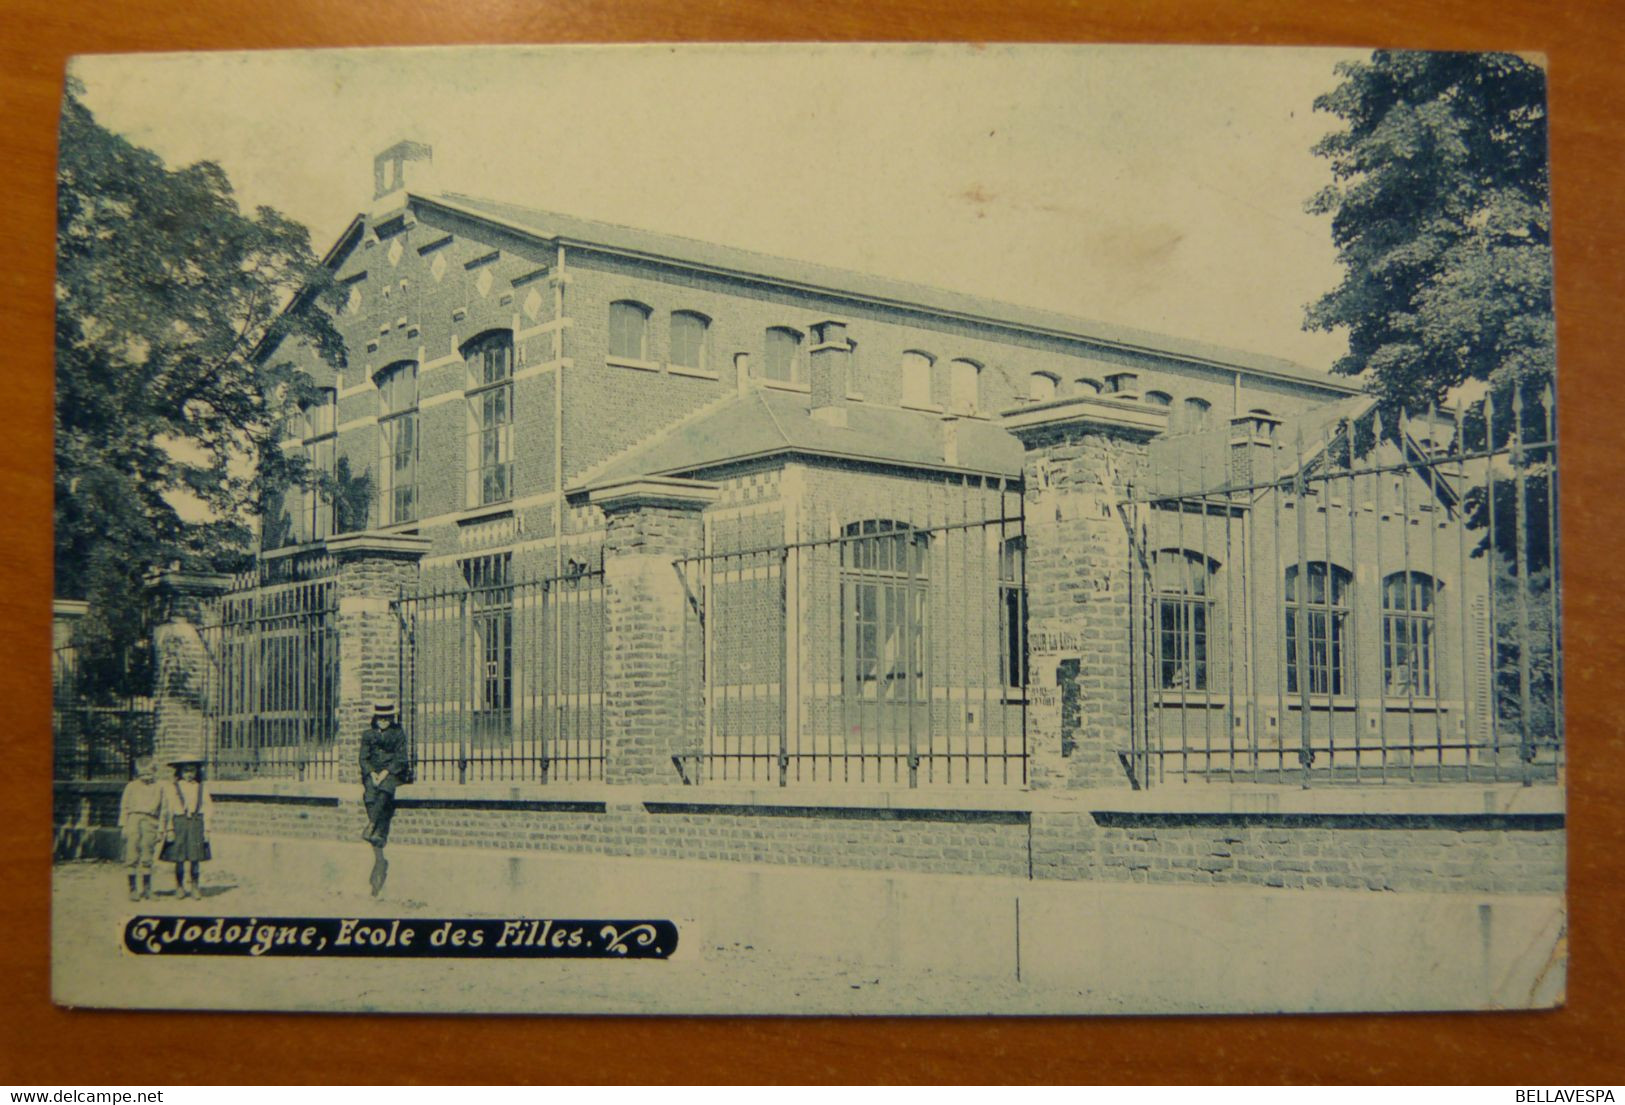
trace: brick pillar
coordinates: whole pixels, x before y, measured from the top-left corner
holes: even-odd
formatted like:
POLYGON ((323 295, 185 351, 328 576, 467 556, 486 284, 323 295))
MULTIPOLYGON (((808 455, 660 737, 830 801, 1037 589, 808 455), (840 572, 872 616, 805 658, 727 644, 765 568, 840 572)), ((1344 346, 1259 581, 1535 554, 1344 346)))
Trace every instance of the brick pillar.
POLYGON ((216 602, 230 587, 230 576, 169 571, 159 574, 154 584, 166 618, 153 632, 156 675, 154 687, 154 751, 161 763, 179 755, 207 757, 212 750, 206 723, 215 682, 199 627, 213 620, 216 602))
POLYGON ((605 780, 612 784, 676 784, 684 781, 677 762, 694 755, 702 745, 699 704, 703 686, 698 653, 698 634, 684 634, 687 596, 673 561, 702 552, 701 511, 718 496, 716 486, 692 480, 648 478, 593 489, 589 497, 606 515, 604 559, 605 647, 605 780))
POLYGON ((382 700, 396 701, 399 695, 400 657, 399 623, 389 603, 417 583, 419 561, 431 542, 426 538, 399 534, 359 533, 328 540, 327 549, 335 561, 339 671, 335 752, 337 781, 360 785, 358 760, 361 736, 370 723, 375 702, 382 700))
POLYGON ((1071 397, 1005 411, 1002 424, 1024 444, 1026 574, 1029 603, 1030 700, 1028 719, 1030 781, 1035 788, 1129 785, 1117 753, 1129 746, 1134 700, 1131 687, 1132 610, 1130 598, 1130 529, 1118 506, 1131 483, 1142 483, 1149 440, 1166 429, 1167 411, 1127 395, 1071 397))

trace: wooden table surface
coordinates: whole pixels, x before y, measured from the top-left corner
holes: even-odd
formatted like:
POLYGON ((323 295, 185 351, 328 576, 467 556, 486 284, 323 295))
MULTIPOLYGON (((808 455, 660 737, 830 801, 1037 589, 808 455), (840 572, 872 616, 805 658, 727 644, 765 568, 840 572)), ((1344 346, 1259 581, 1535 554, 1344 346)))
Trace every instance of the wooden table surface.
POLYGON ((678 0, 642 5, 595 0, 548 4, 525 0, 313 0, 90 3, 86 0, 0 0, 0 160, 11 183, 10 205, 0 223, 0 308, 11 419, 1 437, 0 676, 10 720, 0 731, 5 816, 0 822, 0 1083, 62 1086, 266 1082, 812 1081, 967 1082, 1493 1082, 1548 1086, 1624 1081, 1625 887, 1625 741, 1612 691, 1622 667, 1625 589, 1609 583, 1625 549, 1625 375, 1621 125, 1625 123, 1625 5, 1594 0, 1558 4, 1481 0, 1176 3, 1171 0, 972 0, 959 4, 678 0), (1557 1012, 1460 1015, 1082 1019, 797 1019, 344 1017, 73 1012, 51 1007, 48 988, 49 722, 53 200, 55 126, 65 59, 73 53, 456 43, 688 40, 790 41, 807 39, 1234 43, 1538 50, 1549 56, 1559 324, 1566 668, 1570 740, 1570 965, 1567 1008, 1557 1012))

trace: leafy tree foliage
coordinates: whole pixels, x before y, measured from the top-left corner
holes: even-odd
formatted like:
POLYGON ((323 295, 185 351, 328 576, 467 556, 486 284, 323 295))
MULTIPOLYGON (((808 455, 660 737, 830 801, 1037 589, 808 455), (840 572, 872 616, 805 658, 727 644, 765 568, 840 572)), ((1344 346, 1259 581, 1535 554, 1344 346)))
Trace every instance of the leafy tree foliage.
POLYGON ((57 357, 55 563, 58 595, 91 600, 90 635, 117 651, 140 639, 148 613, 138 599, 152 570, 174 565, 193 570, 235 570, 248 564, 252 554, 253 520, 280 487, 309 480, 302 457, 284 453, 276 443, 283 419, 295 404, 315 397, 310 379, 275 350, 305 348, 336 366, 343 363, 343 345, 327 314, 338 298, 329 274, 311 250, 307 229, 268 207, 242 213, 224 171, 210 161, 170 170, 157 155, 101 127, 81 101, 82 89, 70 83, 61 121, 58 181, 57 357))
POLYGON ((1454 448, 1467 455, 1506 451, 1462 491, 1464 520, 1481 534, 1473 556, 1488 557, 1497 616, 1494 653, 1496 710, 1503 724, 1549 739, 1560 723, 1557 534, 1553 391, 1555 360, 1545 74, 1538 65, 1513 55, 1377 51, 1370 60, 1339 65, 1341 84, 1314 104, 1345 123, 1314 147, 1331 165, 1334 182, 1309 201, 1310 213, 1329 215, 1343 270, 1341 284, 1307 308, 1306 326, 1313 329, 1348 328, 1350 351, 1333 366, 1337 372, 1362 376, 1380 405, 1366 426, 1355 428, 1353 451, 1366 453, 1378 438, 1400 441, 1403 414, 1418 415, 1464 392, 1483 396, 1445 416, 1461 418, 1454 448))
POLYGON ((1377 51, 1369 61, 1340 64, 1341 84, 1314 104, 1343 121, 1346 127, 1321 139, 1314 152, 1330 161, 1334 181, 1307 205, 1312 213, 1329 215, 1344 274, 1339 286, 1308 307, 1306 326, 1316 329, 1348 328, 1350 351, 1333 366, 1338 373, 1363 374, 1388 409, 1416 413, 1467 380, 1487 381, 1497 393, 1519 384, 1536 396, 1555 371, 1545 73, 1533 63, 1509 54, 1377 51))

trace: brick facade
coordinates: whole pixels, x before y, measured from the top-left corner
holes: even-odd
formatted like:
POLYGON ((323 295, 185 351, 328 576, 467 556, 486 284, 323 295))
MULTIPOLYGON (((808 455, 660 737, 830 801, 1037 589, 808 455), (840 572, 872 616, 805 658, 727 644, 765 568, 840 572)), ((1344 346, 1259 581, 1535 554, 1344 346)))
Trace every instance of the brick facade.
MULTIPOLYGON (((603 779, 587 782, 406 788, 394 839, 434 845, 1057 879, 1270 887, 1544 893, 1562 888, 1562 796, 1482 814, 1505 796, 1488 790, 1478 811, 1424 794, 1407 803, 1372 793, 1315 794, 1283 812, 1276 792, 1214 787, 1199 801, 1141 788, 1122 755, 1144 701, 1136 696, 1135 530, 1183 547, 1184 516, 1136 517, 1123 504, 1153 473, 1152 439, 1176 436, 1190 400, 1224 417, 1264 422, 1301 413, 1347 390, 1300 374, 936 308, 543 233, 449 201, 396 197, 360 220, 337 252, 337 277, 354 291, 341 323, 351 365, 336 375, 309 361, 318 383, 335 388, 337 449, 359 474, 379 471, 379 369, 406 360, 419 367, 416 516, 376 532, 326 541, 337 560, 340 693, 335 785, 217 784, 217 830, 227 833, 341 840, 355 832, 355 749, 374 700, 397 694, 400 635, 389 601, 412 586, 456 591, 470 558, 508 554, 517 579, 602 570, 603 779), (919 607, 932 632, 920 660, 949 693, 928 695, 929 725, 997 727, 1026 751, 1025 769, 972 796, 926 759, 919 791, 873 773, 852 793, 820 795, 776 756, 781 723, 789 749, 852 727, 832 704, 850 666, 842 540, 848 526, 879 521, 932 532, 924 563, 953 585, 919 607), (864 406, 941 420, 942 463, 908 465, 828 448, 787 456, 737 455, 697 473, 595 483, 606 465, 757 388, 806 394, 811 418, 836 433, 864 406), (512 484, 508 498, 483 504, 471 490, 472 379, 462 355, 471 339, 496 331, 512 340, 512 484), (1003 517, 1024 518, 1028 697, 973 702, 968 689, 996 679, 986 633, 1000 618, 1003 517), (774 795, 705 786, 697 766, 711 720, 765 740, 750 779, 774 795), (1026 448, 1019 471, 956 464, 957 427, 996 420, 1026 448), (778 547, 783 555, 705 579, 709 644, 697 629, 699 599, 677 565, 698 558, 778 547), (682 312, 707 320, 700 364, 679 364, 672 321, 682 312), (635 350, 609 348, 613 305, 634 304, 648 319, 635 350), (765 380, 770 328, 800 335, 790 379, 765 380), (928 403, 902 389, 904 358, 929 365, 928 403), (955 409, 954 362, 976 366, 975 403, 955 409), (810 689, 795 710, 756 689, 779 678, 810 689), (1058 382, 1055 398, 1029 403, 1035 373, 1058 382)), ((1255 478, 1278 457, 1249 437, 1230 474, 1255 478)))

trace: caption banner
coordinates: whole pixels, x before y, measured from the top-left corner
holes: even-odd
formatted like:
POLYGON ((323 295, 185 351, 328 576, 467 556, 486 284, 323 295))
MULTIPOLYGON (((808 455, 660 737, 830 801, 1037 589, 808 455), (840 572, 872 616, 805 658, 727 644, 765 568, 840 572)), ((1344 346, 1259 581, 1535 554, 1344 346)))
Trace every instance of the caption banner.
POLYGON ((124 948, 138 955, 279 956, 649 959, 667 959, 676 949, 679 935, 675 922, 660 920, 460 919, 182 917, 136 916, 124 928, 124 948))

